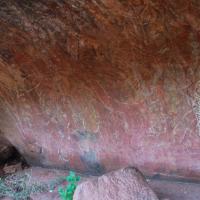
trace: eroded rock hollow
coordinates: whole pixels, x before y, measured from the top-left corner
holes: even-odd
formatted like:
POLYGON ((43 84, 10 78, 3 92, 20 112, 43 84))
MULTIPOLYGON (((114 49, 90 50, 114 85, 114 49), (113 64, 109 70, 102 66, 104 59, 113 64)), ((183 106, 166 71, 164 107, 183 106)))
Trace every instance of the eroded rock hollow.
POLYGON ((161 173, 178 176, 195 177, 199 176, 200 167, 200 1, 190 0, 89 0, 0 0, 0 125, 1 135, 15 146, 30 164, 52 167, 71 168, 90 173, 97 174, 129 165, 137 166, 144 173, 150 175, 157 173, 161 173))

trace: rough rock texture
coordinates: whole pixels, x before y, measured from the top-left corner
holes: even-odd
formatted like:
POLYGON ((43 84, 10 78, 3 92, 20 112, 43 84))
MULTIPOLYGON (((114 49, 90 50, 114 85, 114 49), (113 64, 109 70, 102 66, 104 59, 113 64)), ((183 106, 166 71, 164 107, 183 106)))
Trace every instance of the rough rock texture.
POLYGON ((148 183, 156 194, 157 194, 158 198, 162 200, 198 200, 200 196, 200 182, 189 182, 177 180, 166 180, 160 179, 162 180, 152 180, 148 181, 148 183))
POLYGON ((185 176, 198 178, 200 174, 200 46, 200 1, 195 0, 61 0, 0 0, 0 129, 5 137, 24 155, 30 164, 66 168, 70 167, 86 172, 97 174, 129 165, 137 167, 147 174, 162 173, 177 176, 185 176))
POLYGON ((145 181, 145 180, 142 174, 137 170, 133 168, 126 168, 106 174, 97 178, 92 179, 83 183, 79 185, 75 191, 73 199, 76 200, 89 200, 87 199, 96 200, 158 200, 158 199, 154 193, 145 181))

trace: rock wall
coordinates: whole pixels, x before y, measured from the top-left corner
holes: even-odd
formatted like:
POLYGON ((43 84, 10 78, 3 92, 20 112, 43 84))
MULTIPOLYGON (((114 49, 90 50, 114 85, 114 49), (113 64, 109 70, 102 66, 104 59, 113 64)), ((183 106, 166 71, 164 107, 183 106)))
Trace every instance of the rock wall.
POLYGON ((0 128, 3 137, 9 140, 25 157, 30 164, 64 168, 72 168, 95 174, 129 165, 133 165, 140 168, 146 174, 162 173, 174 176, 199 177, 200 171, 200 22, 200 2, 196 0, 125 0, 0 0, 0 128))

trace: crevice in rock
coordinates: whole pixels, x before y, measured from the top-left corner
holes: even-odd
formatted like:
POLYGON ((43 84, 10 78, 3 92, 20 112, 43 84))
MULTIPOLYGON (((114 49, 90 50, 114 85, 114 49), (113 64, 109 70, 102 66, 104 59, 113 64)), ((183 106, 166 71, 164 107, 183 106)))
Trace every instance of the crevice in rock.
POLYGON ((23 157, 14 146, 12 146, 9 144, 0 144, 0 177, 6 176, 10 174, 14 173, 29 167, 29 165, 28 165, 23 157))

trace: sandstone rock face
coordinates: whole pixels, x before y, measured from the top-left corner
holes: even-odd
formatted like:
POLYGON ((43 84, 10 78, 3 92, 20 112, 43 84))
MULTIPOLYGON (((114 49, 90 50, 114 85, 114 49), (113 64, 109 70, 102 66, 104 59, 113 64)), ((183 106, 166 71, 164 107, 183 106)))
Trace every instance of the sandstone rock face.
POLYGON ((72 168, 86 172, 97 174, 129 165, 138 167, 143 172, 150 174, 159 173, 182 176, 200 177, 200 41, 200 1, 190 0, 173 1, 151 0, 115 0, 36 0, 32 1, 20 0, 0 0, 0 127, 3 137, 7 138, 20 152, 30 164, 64 168, 72 168))
POLYGON ((85 182, 79 185, 75 191, 73 199, 76 200, 86 200, 90 199, 95 200, 158 200, 158 199, 154 193, 145 181, 145 180, 140 172, 133 168, 126 168, 106 174, 98 178, 95 178, 85 182))

